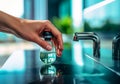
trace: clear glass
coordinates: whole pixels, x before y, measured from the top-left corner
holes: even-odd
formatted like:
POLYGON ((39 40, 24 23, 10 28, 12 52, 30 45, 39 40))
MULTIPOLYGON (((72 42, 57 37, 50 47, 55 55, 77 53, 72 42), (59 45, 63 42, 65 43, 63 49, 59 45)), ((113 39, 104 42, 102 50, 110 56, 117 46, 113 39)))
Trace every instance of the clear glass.
POLYGON ((47 64, 51 64, 55 62, 56 58, 56 53, 55 48, 52 42, 53 41, 47 41, 51 46, 52 44, 52 50, 50 51, 44 50, 46 49, 41 48, 40 53, 40 58, 43 63, 47 64))

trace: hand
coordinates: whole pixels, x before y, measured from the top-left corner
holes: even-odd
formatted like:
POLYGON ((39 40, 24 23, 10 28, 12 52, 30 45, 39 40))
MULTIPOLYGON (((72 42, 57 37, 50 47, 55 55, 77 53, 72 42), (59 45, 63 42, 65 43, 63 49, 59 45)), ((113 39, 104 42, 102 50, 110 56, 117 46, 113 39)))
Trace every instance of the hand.
POLYGON ((56 47, 57 55, 57 56, 61 56, 63 48, 63 44, 62 35, 57 29, 50 21, 46 20, 28 20, 15 17, 1 11, 0 12, 0 31, 4 32, 11 33, 26 40, 34 42, 41 46, 43 48, 47 50, 51 50, 52 48, 50 44, 49 44, 40 37, 43 32, 46 31, 50 31, 53 35, 54 36, 53 41, 56 47))
POLYGON ((26 40, 31 41, 36 43, 42 47, 47 50, 51 50, 52 49, 51 45, 47 43, 47 42, 42 39, 41 38, 42 35, 41 35, 44 31, 48 31, 52 32, 53 36, 54 36, 53 41, 56 47, 57 55, 57 56, 61 56, 63 48, 63 44, 62 35, 55 27, 50 21, 46 20, 26 20, 22 19, 22 26, 20 26, 16 32, 15 34, 14 32, 15 35, 20 37, 26 40))

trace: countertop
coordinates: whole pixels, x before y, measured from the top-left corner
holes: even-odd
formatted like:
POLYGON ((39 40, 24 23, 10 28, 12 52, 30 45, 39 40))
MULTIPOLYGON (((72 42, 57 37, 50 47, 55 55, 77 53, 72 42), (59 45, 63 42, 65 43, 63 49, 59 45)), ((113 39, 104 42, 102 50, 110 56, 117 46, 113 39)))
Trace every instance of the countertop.
POLYGON ((63 52, 63 56, 59 58, 58 56, 56 60, 52 65, 45 65, 40 59, 40 51, 39 49, 23 50, 18 50, 11 54, 4 65, 3 66, 0 70, 0 84, 115 84, 118 82, 120 82, 120 72, 119 61, 112 60, 111 55, 111 49, 109 48, 101 48, 101 54, 102 52, 100 59, 94 57, 90 52, 92 51, 91 48, 85 48, 77 47, 77 49, 76 51, 76 47, 72 47, 72 49, 65 49, 63 52), (83 50, 78 50, 81 49, 83 50))

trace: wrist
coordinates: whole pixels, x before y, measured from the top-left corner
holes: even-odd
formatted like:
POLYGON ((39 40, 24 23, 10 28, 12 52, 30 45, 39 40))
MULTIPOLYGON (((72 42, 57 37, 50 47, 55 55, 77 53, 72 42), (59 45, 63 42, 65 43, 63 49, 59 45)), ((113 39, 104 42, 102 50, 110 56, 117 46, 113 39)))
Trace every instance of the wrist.
POLYGON ((17 31, 22 24, 21 25, 22 21, 20 18, 18 18, 13 16, 5 13, 1 11, 0 12, 0 25, 4 25, 4 27, 6 27, 14 31, 17 31))

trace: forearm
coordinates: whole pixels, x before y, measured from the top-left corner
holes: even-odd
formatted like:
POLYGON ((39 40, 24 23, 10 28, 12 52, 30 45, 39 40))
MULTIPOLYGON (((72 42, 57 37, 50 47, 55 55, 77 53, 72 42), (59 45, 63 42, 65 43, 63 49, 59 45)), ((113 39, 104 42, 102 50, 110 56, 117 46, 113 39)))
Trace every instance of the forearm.
POLYGON ((1 11, 0 12, 0 31, 12 33, 11 31, 14 30, 12 31, 17 31, 21 25, 20 22, 21 24, 21 19, 18 18, 7 14, 1 11))

